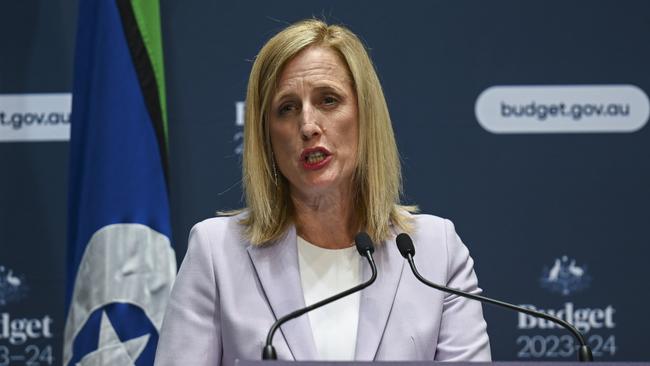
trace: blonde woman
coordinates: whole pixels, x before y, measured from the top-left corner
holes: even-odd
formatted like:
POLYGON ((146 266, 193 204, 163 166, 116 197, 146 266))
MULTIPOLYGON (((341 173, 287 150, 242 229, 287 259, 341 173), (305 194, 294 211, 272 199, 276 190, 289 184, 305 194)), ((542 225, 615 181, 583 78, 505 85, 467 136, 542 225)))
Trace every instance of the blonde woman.
POLYGON ((289 26, 268 41, 257 56, 252 69, 247 90, 243 176, 247 208, 231 215, 205 220, 192 228, 187 252, 173 289, 158 344, 156 365, 233 365, 236 359, 259 360, 268 329, 277 318, 365 281, 371 271, 354 249, 353 238, 360 231, 367 231, 376 243, 375 256, 379 274, 377 281, 367 289, 284 324, 273 341, 280 360, 403 360, 490 361, 489 341, 480 303, 424 288, 412 275, 395 246, 395 236, 401 232, 410 232, 416 245, 423 275, 433 281, 474 293, 480 292, 469 254, 450 221, 430 215, 416 215, 414 207, 400 205, 401 176, 399 159, 388 110, 378 78, 362 42, 349 29, 315 20, 307 20, 289 26))

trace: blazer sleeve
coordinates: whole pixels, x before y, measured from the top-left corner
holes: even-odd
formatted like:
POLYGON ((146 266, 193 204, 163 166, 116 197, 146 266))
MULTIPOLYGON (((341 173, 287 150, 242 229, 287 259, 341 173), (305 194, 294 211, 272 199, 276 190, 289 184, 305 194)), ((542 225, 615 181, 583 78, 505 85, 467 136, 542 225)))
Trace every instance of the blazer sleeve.
MULTIPOLYGON (((483 317, 481 302, 450 294, 446 294, 443 304, 443 310, 437 348, 434 360, 449 361, 491 361, 491 355, 486 323, 483 317)), ((457 234, 451 221, 445 219, 445 236, 447 251, 447 286, 456 289, 475 294, 481 293, 473 266, 473 262, 468 250, 457 234)))
POLYGON ((154 364, 158 366, 187 365, 219 365, 221 361, 222 347, 220 327, 219 296, 213 262, 213 255, 211 243, 203 226, 199 223, 193 227, 190 233, 187 253, 183 261, 174 284, 163 321, 154 364))

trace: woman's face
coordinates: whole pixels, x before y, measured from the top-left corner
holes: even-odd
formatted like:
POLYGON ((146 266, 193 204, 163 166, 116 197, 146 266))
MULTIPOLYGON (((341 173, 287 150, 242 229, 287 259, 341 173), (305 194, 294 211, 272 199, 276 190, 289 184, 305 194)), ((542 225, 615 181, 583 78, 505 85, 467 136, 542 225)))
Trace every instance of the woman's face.
POLYGON ((280 75, 276 92, 272 99, 269 121, 270 136, 276 162, 280 171, 289 181, 292 194, 298 194, 307 197, 338 191, 349 190, 356 165, 358 136, 358 114, 357 99, 347 67, 336 52, 326 47, 313 46, 302 51, 286 64, 280 75))

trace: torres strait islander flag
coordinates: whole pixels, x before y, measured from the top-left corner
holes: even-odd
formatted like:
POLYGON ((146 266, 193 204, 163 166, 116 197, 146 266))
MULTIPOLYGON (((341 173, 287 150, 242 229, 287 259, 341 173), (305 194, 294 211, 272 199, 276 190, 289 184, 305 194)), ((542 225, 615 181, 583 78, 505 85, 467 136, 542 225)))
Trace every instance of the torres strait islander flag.
POLYGON ((167 138, 164 73, 158 0, 80 0, 77 33, 71 122, 67 283, 65 310, 67 315, 64 334, 63 365, 152 365, 165 308, 176 272, 175 254, 170 242, 171 235, 167 172, 167 138))

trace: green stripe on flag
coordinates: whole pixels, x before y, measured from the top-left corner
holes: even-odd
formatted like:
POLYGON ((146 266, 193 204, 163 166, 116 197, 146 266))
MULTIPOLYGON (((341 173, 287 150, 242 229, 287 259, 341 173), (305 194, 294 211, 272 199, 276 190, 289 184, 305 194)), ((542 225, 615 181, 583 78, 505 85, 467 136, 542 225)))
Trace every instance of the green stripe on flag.
POLYGON ((164 68, 162 38, 159 4, 159 1, 143 0, 131 0, 132 6, 139 29, 146 49, 154 71, 162 115, 165 138, 165 142, 168 146, 167 108, 166 105, 166 91, 164 75, 164 68))
POLYGON ((127 0, 115 0, 118 7, 125 36, 148 112, 156 135, 160 152, 161 161, 166 179, 168 182, 168 143, 167 110, 165 100, 165 85, 163 65, 162 48, 158 2, 153 0, 146 2, 127 0))

